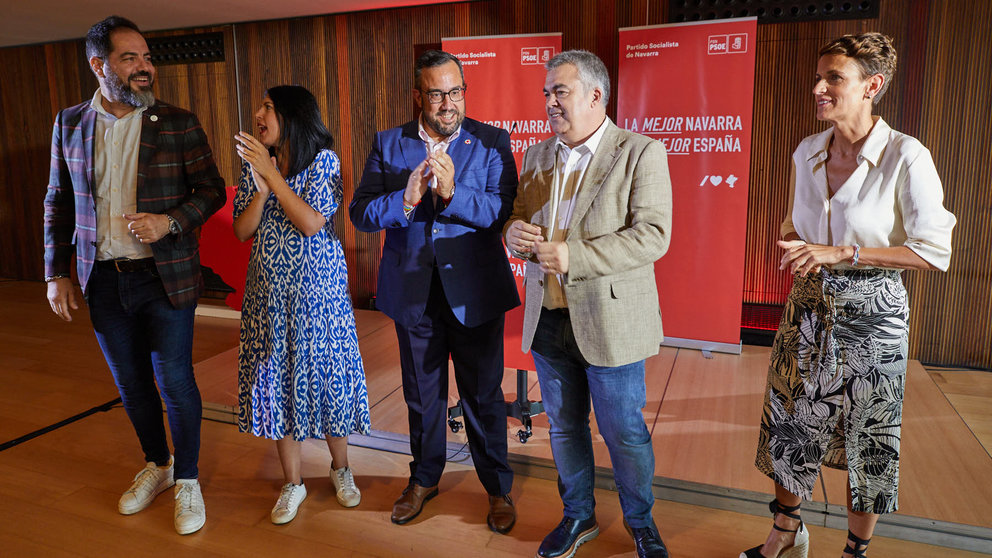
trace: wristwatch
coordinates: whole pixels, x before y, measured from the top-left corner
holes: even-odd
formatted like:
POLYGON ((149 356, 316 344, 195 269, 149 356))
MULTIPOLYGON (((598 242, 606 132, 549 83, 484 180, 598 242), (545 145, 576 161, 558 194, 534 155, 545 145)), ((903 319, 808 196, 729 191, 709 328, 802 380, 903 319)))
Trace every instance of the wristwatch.
POLYGON ((169 222, 169 233, 173 235, 177 235, 182 231, 178 223, 175 219, 168 215, 166 215, 169 222))

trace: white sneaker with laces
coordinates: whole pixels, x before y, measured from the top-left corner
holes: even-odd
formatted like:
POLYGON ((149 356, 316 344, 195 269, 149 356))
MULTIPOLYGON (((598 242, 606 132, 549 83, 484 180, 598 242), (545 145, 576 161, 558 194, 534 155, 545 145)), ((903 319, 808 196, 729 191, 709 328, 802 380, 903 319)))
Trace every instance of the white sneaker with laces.
POLYGON ((175 486, 175 506, 174 523, 177 533, 184 535, 198 531, 205 524, 205 507, 200 486, 197 479, 177 479, 175 486))
POLYGON ((279 525, 287 523, 293 520, 297 514, 299 506, 303 502, 307 495, 306 487, 302 483, 298 485, 291 483, 286 483, 282 488, 280 495, 270 515, 272 523, 279 525))
POLYGON ((173 485, 174 459, 170 456, 169 463, 165 466, 158 466, 153 462, 149 462, 134 478, 133 484, 121 497, 118 504, 119 513, 126 515, 134 514, 146 508, 153 501, 156 496, 173 485))
POLYGON ((350 467, 343 467, 336 470, 332 468, 330 472, 330 476, 336 490, 336 497, 339 503, 344 507, 355 507, 361 502, 361 493, 355 483, 353 473, 350 467))

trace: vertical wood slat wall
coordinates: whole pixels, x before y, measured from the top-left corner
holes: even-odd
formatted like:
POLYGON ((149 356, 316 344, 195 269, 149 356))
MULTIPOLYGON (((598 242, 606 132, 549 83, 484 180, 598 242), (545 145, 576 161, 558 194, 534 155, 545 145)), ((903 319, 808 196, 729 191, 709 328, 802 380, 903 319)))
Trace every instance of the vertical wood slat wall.
MULTIPOLYGON (((753 145, 743 300, 748 303, 782 303, 791 279, 777 269, 779 252, 774 243, 786 206, 791 153, 802 137, 826 128, 813 117, 812 88, 817 48, 840 34, 877 29, 894 37, 900 58, 896 77, 876 111, 896 129, 917 137, 931 150, 945 187, 947 207, 958 216, 951 270, 947 273, 905 272, 912 308, 911 355, 926 362, 992 368, 992 191, 989 187, 992 133, 985 120, 992 109, 987 83, 991 71, 992 9, 982 0, 882 0, 879 19, 758 25, 753 145)), ((442 37, 562 32, 564 48, 584 48, 597 53, 608 65, 616 91, 617 28, 667 23, 667 0, 494 0, 372 11, 213 27, 195 30, 224 32, 227 59, 223 62, 159 68, 158 97, 196 112, 209 136, 220 167, 229 184, 235 184, 241 167, 233 148, 233 135, 239 129, 254 130, 254 115, 266 87, 284 82, 305 85, 316 95, 341 157, 346 206, 361 175, 374 132, 406 122, 415 114, 410 92, 413 56, 419 46, 440 44, 442 37)), ((45 194, 51 126, 56 110, 88 99, 97 85, 83 59, 81 40, 43 45, 0 49, 0 63, 19 79, 5 81, 0 92, 0 242, 0 276, 37 280, 42 275, 41 202, 45 194)), ((335 221, 348 255, 349 279, 356 305, 363 306, 374 292, 382 237, 354 231, 342 207, 335 221)), ((608 112, 615 115, 615 95, 608 112)), ((532 101, 543 102, 539 90, 532 101)))

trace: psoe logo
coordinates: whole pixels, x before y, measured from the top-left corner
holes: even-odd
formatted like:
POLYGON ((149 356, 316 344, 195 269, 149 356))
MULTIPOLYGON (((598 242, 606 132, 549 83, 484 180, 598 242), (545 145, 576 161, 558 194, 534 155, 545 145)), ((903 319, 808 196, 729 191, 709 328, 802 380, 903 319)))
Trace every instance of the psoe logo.
POLYGON ((721 54, 726 54, 728 47, 728 35, 713 35, 708 37, 707 53, 710 55, 721 54))
POLYGON ((732 34, 728 35, 728 53, 746 53, 748 49, 747 38, 747 33, 741 33, 739 34, 732 34))
POLYGON ((554 47, 529 47, 521 49, 521 65, 537 65, 544 64, 554 56, 555 52, 554 47))
POLYGON ((708 36, 707 49, 707 53, 711 55, 734 53, 746 53, 748 48, 747 41, 747 33, 739 33, 741 34, 717 35, 708 36))

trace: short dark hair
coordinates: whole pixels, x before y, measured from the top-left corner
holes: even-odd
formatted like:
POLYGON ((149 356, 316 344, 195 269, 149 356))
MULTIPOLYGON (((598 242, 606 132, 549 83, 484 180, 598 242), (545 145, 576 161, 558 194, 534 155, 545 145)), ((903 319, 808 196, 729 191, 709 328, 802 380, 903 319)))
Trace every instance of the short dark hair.
POLYGON ((87 60, 96 57, 105 59, 109 53, 112 47, 110 37, 113 31, 122 28, 131 29, 139 33, 142 33, 135 23, 125 18, 116 15, 112 15, 93 25, 89 30, 86 36, 85 44, 87 60))
POLYGON ((884 77, 882 87, 872 99, 872 104, 877 104, 888 88, 895 72, 897 65, 897 55, 891 37, 877 32, 868 32, 855 35, 851 34, 845 35, 832 41, 820 49, 819 53, 821 57, 827 55, 842 55, 853 59, 860 68, 862 80, 867 79, 876 74, 880 74, 884 77))
POLYGON ((418 57, 415 63, 415 85, 419 90, 421 73, 423 69, 428 68, 437 67, 452 61, 456 63, 458 67, 462 82, 464 83, 464 74, 460 60, 455 56, 445 51, 432 49, 424 52, 418 57))
POLYGON ((280 125, 280 144, 277 150, 288 158, 288 176, 295 176, 307 168, 322 149, 330 149, 333 145, 333 136, 323 123, 316 99, 307 88, 297 85, 282 85, 269 88, 266 92, 273 104, 280 125))

